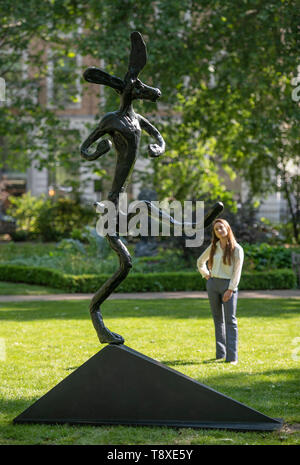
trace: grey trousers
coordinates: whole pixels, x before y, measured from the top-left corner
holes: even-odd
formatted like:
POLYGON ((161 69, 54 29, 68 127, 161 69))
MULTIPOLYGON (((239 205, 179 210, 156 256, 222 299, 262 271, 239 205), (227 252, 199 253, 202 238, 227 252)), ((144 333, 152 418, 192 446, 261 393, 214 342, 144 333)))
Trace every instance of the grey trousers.
POLYGON ((227 302, 222 302, 222 298, 224 293, 228 288, 230 280, 212 277, 207 280, 206 285, 211 309, 215 327, 216 349, 216 358, 226 358, 226 361, 238 361, 238 355, 237 350, 238 342, 238 332, 236 315, 238 291, 235 291, 227 302))

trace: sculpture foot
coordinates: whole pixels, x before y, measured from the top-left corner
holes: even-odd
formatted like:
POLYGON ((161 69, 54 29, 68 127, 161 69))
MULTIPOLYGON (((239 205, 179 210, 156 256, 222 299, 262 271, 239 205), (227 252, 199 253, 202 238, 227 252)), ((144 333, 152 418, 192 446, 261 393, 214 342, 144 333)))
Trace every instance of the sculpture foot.
POLYGON ((104 329, 103 327, 100 332, 97 331, 98 336, 100 343, 118 344, 122 344, 125 342, 123 337, 120 335, 116 333, 112 332, 107 328, 104 325, 104 329))
POLYGON ((125 342, 123 337, 120 335, 116 333, 110 331, 104 324, 100 311, 95 311, 97 312, 91 312, 91 316, 93 324, 99 339, 100 343, 105 344, 103 343, 116 344, 122 344, 125 342))

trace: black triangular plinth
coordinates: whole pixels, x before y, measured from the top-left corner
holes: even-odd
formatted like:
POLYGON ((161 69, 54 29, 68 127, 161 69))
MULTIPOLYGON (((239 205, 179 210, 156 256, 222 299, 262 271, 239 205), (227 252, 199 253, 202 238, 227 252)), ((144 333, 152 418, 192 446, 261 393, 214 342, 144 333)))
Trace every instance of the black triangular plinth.
POLYGON ((14 419, 14 423, 86 424, 95 425, 146 425, 203 428, 222 428, 240 430, 275 430, 282 426, 282 420, 271 418, 212 389, 124 345, 108 345, 101 350, 22 413, 14 419))

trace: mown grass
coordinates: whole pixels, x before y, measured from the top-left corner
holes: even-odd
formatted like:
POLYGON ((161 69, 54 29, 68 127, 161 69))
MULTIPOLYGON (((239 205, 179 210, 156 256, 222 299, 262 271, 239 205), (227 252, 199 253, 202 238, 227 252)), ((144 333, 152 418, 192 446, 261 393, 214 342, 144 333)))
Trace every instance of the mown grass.
POLYGON ((289 427, 277 432, 243 432, 215 430, 199 430, 187 428, 105 426, 35 425, 13 425, 12 420, 30 405, 102 348, 98 341, 89 316, 88 307, 89 301, 26 302, 1 304, 0 359, 1 396, 0 401, 0 444, 225 444, 299 444, 300 436, 296 426, 300 421, 299 398, 299 354, 297 350, 299 331, 299 301, 291 299, 266 300, 262 299, 240 299, 238 310, 239 336, 239 363, 236 367, 225 363, 207 363, 215 356, 213 325, 207 300, 179 299, 142 301, 116 300, 107 301, 103 306, 103 311, 108 327, 126 337, 126 345, 155 359, 271 417, 282 418, 289 427))
POLYGON ((45 286, 35 285, 24 283, 20 283, 0 282, 0 295, 39 295, 56 294, 60 294, 65 292, 61 289, 57 289, 45 286))

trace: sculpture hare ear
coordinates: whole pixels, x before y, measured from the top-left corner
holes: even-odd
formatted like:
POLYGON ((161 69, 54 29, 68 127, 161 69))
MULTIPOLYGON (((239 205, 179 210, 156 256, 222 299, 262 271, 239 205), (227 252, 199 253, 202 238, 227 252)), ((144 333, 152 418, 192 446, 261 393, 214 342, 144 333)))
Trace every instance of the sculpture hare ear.
POLYGON ((124 89, 124 84, 123 80, 114 76, 112 76, 104 71, 98 68, 94 67, 89 67, 88 69, 84 71, 83 76, 86 81, 93 83, 99 84, 106 85, 114 89, 119 93, 122 93, 124 89))
POLYGON ((131 35, 131 50, 130 54, 128 72, 131 78, 136 79, 139 74, 146 64, 147 60, 147 55, 146 46, 141 34, 135 30, 131 35))

